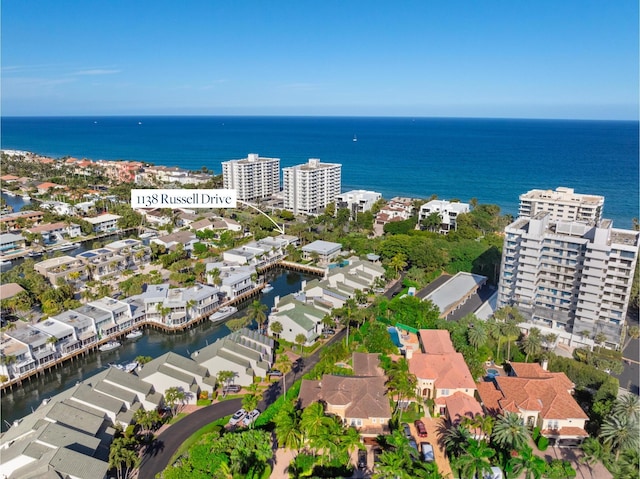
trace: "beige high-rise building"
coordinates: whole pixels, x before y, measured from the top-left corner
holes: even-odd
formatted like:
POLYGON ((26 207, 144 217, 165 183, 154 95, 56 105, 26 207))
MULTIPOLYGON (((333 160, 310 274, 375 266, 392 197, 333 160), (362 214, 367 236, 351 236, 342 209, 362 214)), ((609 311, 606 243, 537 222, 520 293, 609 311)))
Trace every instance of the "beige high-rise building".
POLYGON ((319 214, 326 205, 335 200, 341 190, 341 164, 329 163, 323 163, 318 159, 310 159, 308 163, 287 168, 283 168, 283 187, 284 209, 291 211, 295 214, 303 213, 313 215, 319 214))
POLYGON ((604 197, 596 195, 578 194, 571 188, 559 187, 554 190, 545 190, 535 189, 521 195, 520 194, 519 217, 534 217, 540 212, 545 211, 551 213, 551 221, 577 221, 595 224, 602 219, 602 213, 604 202, 604 197))
POLYGON ((624 338, 626 317, 638 254, 639 232, 613 228, 611 220, 603 219, 597 225, 574 221, 554 221, 553 212, 541 211, 530 218, 524 216, 506 227, 498 290, 498 307, 515 305, 530 323, 580 336, 585 336, 610 348, 619 348, 624 338))
POLYGON ((233 160, 222 162, 223 182, 224 189, 236 189, 237 199, 247 201, 251 201, 269 197, 280 192, 280 158, 269 158, 261 157, 257 154, 249 154, 246 159, 233 160))

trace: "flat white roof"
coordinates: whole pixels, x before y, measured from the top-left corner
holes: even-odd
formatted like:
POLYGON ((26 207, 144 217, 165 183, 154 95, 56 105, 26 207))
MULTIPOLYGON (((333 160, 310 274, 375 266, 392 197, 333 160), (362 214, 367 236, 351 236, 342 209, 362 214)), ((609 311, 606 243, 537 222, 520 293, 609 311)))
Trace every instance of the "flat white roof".
POLYGON ((343 246, 341 244, 320 240, 318 240, 302 247, 302 251, 310 253, 315 252, 319 254, 330 254, 340 250, 343 246))
POLYGON ((487 277, 479 275, 463 272, 459 272, 454 276, 431 293, 424 298, 430 300, 439 308, 442 313, 446 312, 450 307, 459 301, 476 288, 478 288, 487 281, 487 277))
POLYGON ((103 223, 108 221, 117 220, 122 217, 120 215, 110 214, 104 214, 99 216, 91 218, 84 218, 86 221, 92 224, 98 224, 103 223))

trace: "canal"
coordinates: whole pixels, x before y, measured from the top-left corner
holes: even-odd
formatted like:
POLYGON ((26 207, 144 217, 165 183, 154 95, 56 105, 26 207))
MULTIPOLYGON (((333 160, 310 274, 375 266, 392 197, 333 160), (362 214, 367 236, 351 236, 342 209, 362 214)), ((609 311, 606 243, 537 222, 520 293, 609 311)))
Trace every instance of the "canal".
MULTIPOLYGON (((107 353, 93 352, 84 357, 77 358, 72 362, 68 362, 59 368, 50 370, 40 377, 25 381, 22 385, 4 393, 1 400, 2 425, 0 430, 5 431, 12 422, 30 413, 45 399, 60 393, 74 385, 78 381, 84 380, 109 366, 109 363, 124 363, 133 361, 137 356, 149 356, 155 358, 167 352, 172 351, 185 356, 214 342, 230 333, 224 322, 213 324, 207 320, 191 329, 178 333, 165 333, 150 329, 146 329, 143 336, 135 341, 123 340, 123 347, 107 353)), ((270 309, 273 305, 275 296, 281 297, 300 290, 302 281, 314 279, 312 275, 280 269, 275 269, 266 273, 265 280, 275 288, 268 293, 261 294, 260 301, 270 309)), ((240 306, 234 317, 239 317, 244 314, 248 303, 240 306)), ((249 327, 256 328, 255 323, 249 327)))

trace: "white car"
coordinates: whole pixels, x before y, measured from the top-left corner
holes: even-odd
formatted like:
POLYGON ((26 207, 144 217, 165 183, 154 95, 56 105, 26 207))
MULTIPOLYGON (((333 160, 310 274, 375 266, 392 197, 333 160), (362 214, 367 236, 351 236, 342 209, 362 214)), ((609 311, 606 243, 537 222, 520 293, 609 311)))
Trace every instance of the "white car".
POLYGON ((246 415, 242 421, 243 426, 248 426, 254 421, 255 421, 260 414, 260 411, 257 409, 255 409, 246 415))
POLYGON ((229 420, 228 424, 232 426, 234 426, 240 422, 247 415, 247 411, 242 408, 237 411, 234 414, 229 420))

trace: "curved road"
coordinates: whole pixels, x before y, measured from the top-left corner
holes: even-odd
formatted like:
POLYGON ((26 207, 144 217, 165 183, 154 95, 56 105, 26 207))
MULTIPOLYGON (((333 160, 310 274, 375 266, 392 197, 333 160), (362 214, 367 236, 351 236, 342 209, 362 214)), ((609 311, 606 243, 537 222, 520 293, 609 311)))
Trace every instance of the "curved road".
MULTIPOLYGON (((154 445, 145 451, 138 473, 138 479, 154 479, 156 475, 167 467, 169 460, 181 445, 185 441, 194 433, 205 425, 218 419, 232 414, 241 407, 242 398, 236 398, 211 405, 193 412, 168 428, 157 437, 154 445)), ((294 383, 298 376, 307 373, 319 360, 321 346, 311 355, 305 358, 297 360, 294 364, 291 372, 286 375, 286 383, 288 388, 294 383)), ((258 408, 263 411, 282 394, 282 380, 271 384, 264 393, 258 408)), ((346 335, 346 330, 342 329, 327 342, 325 346, 341 340, 346 335)))

